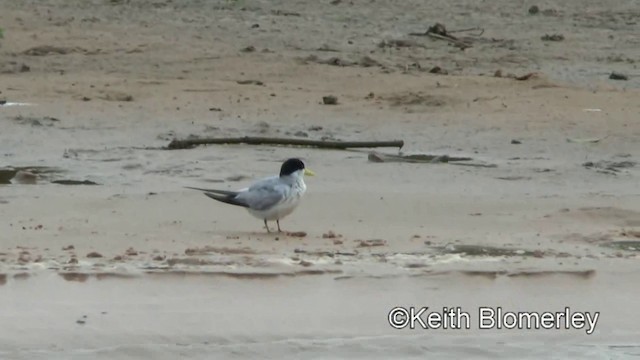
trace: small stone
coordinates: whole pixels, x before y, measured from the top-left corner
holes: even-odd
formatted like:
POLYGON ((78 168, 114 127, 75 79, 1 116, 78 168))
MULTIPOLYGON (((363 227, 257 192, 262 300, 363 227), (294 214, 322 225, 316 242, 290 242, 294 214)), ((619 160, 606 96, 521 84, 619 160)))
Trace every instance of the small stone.
POLYGON ((288 236, 295 237, 306 237, 307 235, 307 233, 303 231, 297 231, 295 232, 286 232, 287 237, 288 236))
POLYGON ((521 144, 523 143, 519 140, 513 139, 512 141, 511 139, 511 144, 521 144))
POLYGON ((37 176, 35 173, 28 171, 24 170, 20 170, 15 174, 11 181, 18 184, 36 184, 37 180, 37 176))
POLYGON ((328 232, 323 234, 322 237, 322 238, 326 239, 331 238, 331 239, 339 237, 339 236, 332 231, 328 231, 328 232))
POLYGON ((429 73, 437 74, 446 75, 448 74, 447 70, 444 69, 438 66, 435 66, 429 70, 429 73))
POLYGON ((322 98, 324 106, 325 105, 335 105, 339 102, 338 101, 337 97, 332 95, 327 95, 329 96, 323 96, 322 98))
POLYGON ((298 132, 294 133, 294 136, 301 137, 305 137, 305 138, 309 136, 308 133, 307 133, 303 131, 296 131, 298 132))
POLYGON ((547 41, 562 41, 565 39, 563 34, 554 34, 550 35, 546 34, 540 38, 542 39, 540 40, 547 41))
POLYGON ((99 253, 94 251, 95 252, 91 252, 86 255, 87 258, 102 258, 103 256, 103 255, 99 253))
POLYGON ((628 80, 628 76, 620 73, 614 72, 612 72, 609 77, 609 79, 614 80, 628 80))
POLYGON ((535 15, 539 13, 540 11, 539 7, 537 5, 533 5, 528 9, 528 13, 532 15, 535 15))

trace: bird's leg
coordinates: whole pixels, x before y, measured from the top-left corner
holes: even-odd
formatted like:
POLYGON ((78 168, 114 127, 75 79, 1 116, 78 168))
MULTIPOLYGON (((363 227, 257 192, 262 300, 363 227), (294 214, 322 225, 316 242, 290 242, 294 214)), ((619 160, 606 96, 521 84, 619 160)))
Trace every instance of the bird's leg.
POLYGON ((266 229, 269 234, 270 232, 270 230, 268 226, 267 221, 268 220, 264 219, 264 224, 266 229))
POLYGON ((278 232, 282 232, 281 228, 280 230, 279 220, 276 220, 277 225, 278 229, 278 232))

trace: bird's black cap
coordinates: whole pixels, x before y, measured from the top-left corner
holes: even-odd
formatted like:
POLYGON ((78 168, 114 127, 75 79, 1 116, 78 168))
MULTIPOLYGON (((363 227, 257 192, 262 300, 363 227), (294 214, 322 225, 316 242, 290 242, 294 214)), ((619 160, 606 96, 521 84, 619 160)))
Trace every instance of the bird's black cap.
POLYGON ((296 158, 292 158, 287 160, 282 164, 280 173, 280 177, 290 175, 296 171, 305 169, 305 167, 304 163, 300 160, 296 158))

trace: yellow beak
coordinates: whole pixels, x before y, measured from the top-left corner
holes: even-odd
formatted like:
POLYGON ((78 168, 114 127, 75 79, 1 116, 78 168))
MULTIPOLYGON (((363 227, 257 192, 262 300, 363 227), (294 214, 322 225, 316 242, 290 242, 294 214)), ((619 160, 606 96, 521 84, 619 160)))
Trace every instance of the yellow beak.
POLYGON ((310 170, 305 168, 304 173, 304 175, 309 176, 315 176, 315 173, 314 172, 310 170))

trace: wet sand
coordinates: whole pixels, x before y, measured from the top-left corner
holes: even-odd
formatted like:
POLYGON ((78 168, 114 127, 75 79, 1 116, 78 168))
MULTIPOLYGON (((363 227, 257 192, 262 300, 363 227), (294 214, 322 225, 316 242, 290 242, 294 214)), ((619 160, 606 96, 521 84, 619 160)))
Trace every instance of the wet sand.
POLYGON ((325 276, 288 277, 248 280, 211 275, 161 275, 138 279, 89 279, 84 282, 66 281, 54 274, 14 282, 11 286, 12 297, 2 296, 0 305, 14 311, 3 316, 2 341, 2 358, 58 359, 147 358, 171 359, 180 356, 202 359, 215 355, 226 358, 266 357, 275 358, 324 357, 387 358, 395 355, 405 358, 423 358, 426 354, 440 358, 469 357, 514 357, 537 358, 549 356, 597 358, 638 356, 636 319, 614 309, 633 309, 636 302, 632 283, 620 283, 634 269, 628 267, 609 274, 585 278, 579 276, 552 274, 527 278, 501 276, 494 278, 456 274, 341 279, 325 276), (602 311, 595 334, 588 337, 583 330, 478 330, 476 309, 487 304, 498 304, 508 311, 562 311, 568 303, 573 311, 602 311), (421 304, 438 311, 454 304, 471 313, 471 329, 394 330, 387 325, 385 318, 391 307, 407 304, 421 304), (603 292, 615 292, 616 296, 602 296, 603 292))
MULTIPOLYGON (((37 3, 3 2, 0 22, 5 34, 0 41, 0 99, 10 103, 0 106, 0 264, 0 357, 13 359, 186 358, 360 358, 561 357, 602 358, 638 356, 639 316, 635 313, 638 251, 640 244, 640 185, 637 161, 640 154, 637 12, 633 2, 539 5, 541 13, 530 15, 528 6, 499 0, 488 4, 437 2, 379 2, 302 3, 246 1, 197 2, 113 1, 90 5, 51 0, 37 3), (572 310, 601 313, 593 335, 582 330, 479 330, 473 318, 470 330, 395 330, 388 324, 388 312, 394 307, 460 307, 475 316, 480 306, 535 312, 572 310), (246 211, 216 203, 185 186, 239 189, 254 179, 276 173, 283 159, 300 156, 318 176, 306 179, 309 190, 301 206, 281 223, 284 230, 305 235, 268 234, 246 211), (404 140, 402 153, 470 157, 466 164, 369 162, 369 149, 350 151, 247 145, 203 146, 185 150, 164 150, 172 138, 265 136, 334 140, 404 140), (452 30, 479 26, 486 31, 454 33, 473 46, 463 50, 443 41, 408 34, 423 31, 438 20, 452 30), (564 41, 542 41, 543 34, 564 34, 564 41), (628 81, 609 80, 612 71, 629 75, 628 81), (336 95, 338 105, 323 105, 322 96, 336 95), (513 78, 534 72, 526 81, 513 78)), ((375 149, 384 154, 398 155, 397 149, 375 149)))

